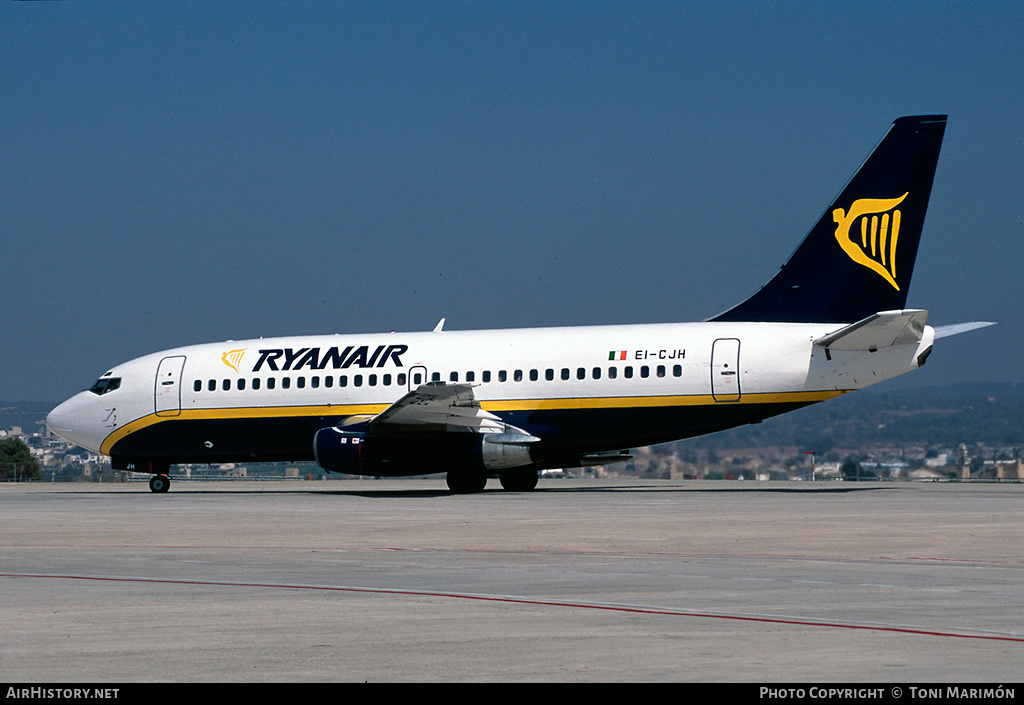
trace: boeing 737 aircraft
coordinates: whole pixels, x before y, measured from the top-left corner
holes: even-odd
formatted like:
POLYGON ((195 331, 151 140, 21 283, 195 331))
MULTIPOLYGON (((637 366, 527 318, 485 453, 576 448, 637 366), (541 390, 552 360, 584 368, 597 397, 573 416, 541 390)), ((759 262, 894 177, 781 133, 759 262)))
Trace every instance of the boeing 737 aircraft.
POLYGON ((923 365, 937 338, 988 324, 972 323, 937 330, 926 324, 927 310, 904 308, 946 122, 944 114, 899 118, 778 273, 752 297, 705 322, 445 332, 442 321, 432 332, 292 337, 203 344, 158 352, 114 367, 89 388, 56 407, 47 417, 47 427, 67 440, 111 457, 112 468, 150 473, 153 492, 166 492, 172 464, 312 460, 328 471, 381 477, 445 473, 452 492, 481 492, 488 478, 496 475, 507 490, 533 490, 540 470, 611 463, 628 458, 630 448, 687 438, 761 420, 886 380, 923 365))

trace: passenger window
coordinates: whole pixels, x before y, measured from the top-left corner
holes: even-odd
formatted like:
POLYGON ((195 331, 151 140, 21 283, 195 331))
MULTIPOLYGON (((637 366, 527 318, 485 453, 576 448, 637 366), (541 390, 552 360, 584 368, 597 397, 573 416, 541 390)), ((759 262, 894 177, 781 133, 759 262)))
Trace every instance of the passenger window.
POLYGON ((195 392, 200 392, 202 389, 202 384, 201 380, 195 380, 194 384, 194 388, 193 386, 195 392))
POLYGON ((291 378, 289 377, 286 377, 282 378, 282 388, 285 389, 289 389, 291 385, 291 378))
POLYGON ((391 374, 384 374, 382 378, 382 385, 385 386, 390 386, 392 382, 392 378, 391 374))
POLYGON ((570 370, 567 368, 562 368, 561 373, 561 379, 564 380, 569 380, 570 378, 570 370))
POLYGON ((405 373, 399 373, 396 380, 399 386, 405 386, 407 378, 405 373))
POLYGON ((594 367, 592 371, 592 378, 596 380, 601 378, 601 368, 599 367, 594 367))
POLYGON ((327 388, 332 388, 334 384, 334 380, 333 376, 325 376, 324 381, 324 386, 327 388))
POLYGON ((272 377, 269 377, 267 381, 267 388, 271 390, 275 389, 276 385, 276 378, 272 377))
POLYGON ((656 373, 657 377, 662 378, 666 377, 666 368, 663 364, 656 367, 656 373))
POLYGON ((682 366, 678 364, 673 366, 673 376, 676 377, 681 377, 682 375, 682 366))
POLYGON ((362 375, 358 374, 354 375, 353 382, 354 386, 357 387, 361 387, 363 382, 363 378, 362 375))
POLYGON ((253 390, 259 390, 261 386, 261 382, 260 378, 253 378, 251 386, 253 390))
POLYGON ((539 377, 539 372, 535 369, 531 369, 529 375, 530 381, 538 381, 539 377))
POLYGON ((486 383, 491 381, 491 373, 488 369, 487 371, 483 371, 482 376, 482 381, 486 383))
POLYGON ((376 386, 377 384, 377 379, 378 379, 376 374, 370 374, 368 377, 368 386, 376 386))
POLYGON ((625 378, 630 379, 633 377, 633 370, 632 366, 626 366, 624 369, 624 374, 625 378))
POLYGON ((554 378, 554 370, 551 368, 547 368, 545 371, 545 379, 548 381, 552 381, 554 378))
POLYGON ((608 371, 608 378, 611 379, 616 379, 617 377, 617 368, 615 367, 609 367, 607 373, 608 371))
POLYGON ((500 370, 498 373, 498 380, 499 382, 503 382, 507 381, 507 372, 504 370, 500 370))
POLYGON ((586 377, 586 369, 581 367, 577 369, 576 378, 579 380, 584 380, 586 377))
POLYGON ((297 383, 297 387, 301 389, 301 388, 305 388, 305 377, 303 376, 299 376, 296 381, 297 383))
POLYGON ((518 369, 514 371, 514 373, 513 378, 515 382, 521 382, 523 379, 523 371, 518 369))
POLYGON ((343 388, 348 386, 348 379, 346 375, 341 375, 339 378, 339 387, 343 388))
POLYGON ((317 376, 315 376, 310 379, 310 384, 312 388, 319 388, 320 386, 320 378, 317 376))
POLYGON ((649 377, 650 371, 648 366, 641 366, 640 370, 640 374, 642 378, 645 378, 649 377))
POLYGON ((449 381, 455 383, 459 382, 458 378, 459 376, 457 371, 452 371, 449 376, 449 381))
POLYGON ((442 381, 441 380, 441 374, 438 372, 433 372, 431 376, 431 381, 436 382, 442 381))
POLYGON ((237 380, 237 389, 241 391, 245 390, 246 382, 244 378, 241 378, 237 380))
POLYGON ((216 381, 214 380, 209 380, 207 385, 208 391, 212 391, 210 392, 216 391, 216 381))

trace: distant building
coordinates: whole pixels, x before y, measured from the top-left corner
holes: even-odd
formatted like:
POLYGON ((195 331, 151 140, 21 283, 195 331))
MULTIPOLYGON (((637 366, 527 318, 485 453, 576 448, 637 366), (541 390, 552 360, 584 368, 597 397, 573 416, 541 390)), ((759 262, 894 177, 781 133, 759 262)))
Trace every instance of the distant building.
POLYGON ((1024 479, 1024 462, 1018 459, 1013 461, 1005 462, 1000 462, 996 464, 996 479, 1024 479))

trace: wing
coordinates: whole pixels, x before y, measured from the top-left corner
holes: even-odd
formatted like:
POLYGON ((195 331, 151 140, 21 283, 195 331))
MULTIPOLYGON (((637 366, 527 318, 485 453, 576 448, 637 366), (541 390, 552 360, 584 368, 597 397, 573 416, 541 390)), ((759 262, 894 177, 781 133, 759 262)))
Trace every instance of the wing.
POLYGON ((464 384, 428 384, 411 391, 375 417, 370 420, 365 431, 372 434, 390 434, 412 432, 419 434, 426 432, 470 432, 486 434, 506 434, 511 429, 497 416, 482 409, 475 397, 471 386, 464 384))
POLYGON ((472 385, 435 383, 422 386, 404 396, 367 423, 365 433, 370 436, 422 436, 426 434, 475 433, 483 435, 487 444, 495 446, 523 447, 538 442, 539 438, 504 422, 497 416, 481 408, 473 393, 472 385))

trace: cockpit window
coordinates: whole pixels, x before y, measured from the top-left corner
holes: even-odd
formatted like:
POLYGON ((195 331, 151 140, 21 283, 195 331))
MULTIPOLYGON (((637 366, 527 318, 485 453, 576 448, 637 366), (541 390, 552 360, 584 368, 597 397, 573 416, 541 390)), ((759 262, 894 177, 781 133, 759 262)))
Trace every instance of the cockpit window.
POLYGON ((119 388, 121 382, 121 378, 101 377, 90 389, 90 391, 98 395, 103 395, 119 388))

